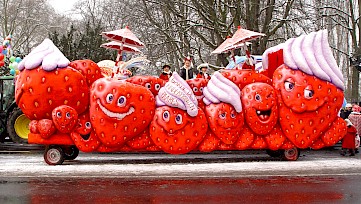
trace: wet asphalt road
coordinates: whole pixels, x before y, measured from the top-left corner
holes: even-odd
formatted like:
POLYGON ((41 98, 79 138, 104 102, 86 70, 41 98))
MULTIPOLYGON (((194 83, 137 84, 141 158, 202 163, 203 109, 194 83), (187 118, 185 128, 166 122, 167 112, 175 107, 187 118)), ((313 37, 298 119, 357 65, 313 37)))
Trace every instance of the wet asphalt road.
POLYGON ((341 157, 337 150, 309 151, 303 151, 298 161, 294 162, 286 162, 271 158, 267 155, 260 151, 248 151, 224 154, 195 154, 176 156, 164 154, 82 154, 74 161, 69 161, 60 166, 47 166, 43 160, 41 151, 32 150, 30 151, 1 151, 0 156, 0 203, 166 203, 311 203, 361 203, 361 156, 351 157, 341 157))

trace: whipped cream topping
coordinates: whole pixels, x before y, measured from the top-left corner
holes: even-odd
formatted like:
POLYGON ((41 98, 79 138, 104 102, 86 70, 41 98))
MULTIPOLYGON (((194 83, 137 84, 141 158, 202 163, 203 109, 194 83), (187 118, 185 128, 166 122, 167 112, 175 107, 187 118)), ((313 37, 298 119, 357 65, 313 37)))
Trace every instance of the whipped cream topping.
POLYGON ((223 102, 231 104, 235 109, 238 113, 242 111, 242 105, 240 97, 241 93, 240 89, 231 81, 225 77, 220 73, 218 71, 214 73, 212 77, 209 81, 206 87, 204 87, 203 92, 204 96, 203 101, 207 106, 211 103, 218 103, 223 102))
POLYGON ((158 94, 156 97, 156 102, 157 106, 168 105, 166 106, 181 108, 179 109, 186 110, 189 115, 193 117, 198 115, 198 102, 192 90, 186 82, 186 81, 179 76, 178 73, 174 72, 172 76, 169 80, 165 85, 165 86, 160 89, 158 94))
POLYGON ((45 39, 42 43, 35 48, 20 62, 18 67, 20 71, 24 69, 34 69, 40 66, 45 70, 47 71, 51 71, 57 68, 63 68, 68 66, 70 62, 62 53, 53 43, 50 39, 45 39))

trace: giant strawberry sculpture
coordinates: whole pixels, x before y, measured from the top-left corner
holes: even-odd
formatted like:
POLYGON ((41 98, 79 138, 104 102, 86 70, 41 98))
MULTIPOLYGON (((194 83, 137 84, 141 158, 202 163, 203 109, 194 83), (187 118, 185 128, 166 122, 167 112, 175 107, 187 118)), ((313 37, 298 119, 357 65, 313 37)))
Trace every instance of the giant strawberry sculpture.
POLYGON ((162 150, 168 153, 175 154, 183 154, 195 149, 203 139, 207 130, 207 120, 204 113, 197 105, 197 100, 190 87, 177 73, 173 73, 173 75, 165 85, 165 86, 161 88, 157 97, 157 105, 161 107, 156 108, 156 113, 150 125, 150 135, 154 143, 162 150))
POLYGON ((187 80, 186 81, 192 90, 194 94, 198 101, 198 105, 203 111, 205 106, 205 105, 203 101, 204 96, 203 94, 203 90, 205 86, 206 88, 208 81, 208 79, 200 78, 196 78, 187 80))
POLYGON ((289 140, 299 148, 306 148, 311 146, 315 148, 320 148, 334 144, 344 136, 346 131, 345 124, 337 115, 343 101, 343 91, 344 87, 342 75, 332 55, 327 38, 327 31, 320 31, 294 39, 288 40, 283 47, 284 64, 279 67, 273 74, 273 85, 277 91, 280 114, 280 124, 283 131, 289 140))
POLYGON ((165 81, 159 78, 152 76, 134 76, 127 79, 126 80, 126 81, 131 83, 136 84, 143 86, 152 92, 155 97, 158 93, 161 87, 163 87, 165 83, 165 81))
POLYGON ((124 143, 143 132, 153 118, 155 110, 155 102, 153 94, 149 90, 142 86, 133 84, 128 82, 110 78, 101 78, 94 82, 91 91, 90 114, 91 122, 96 134, 101 142, 106 146, 113 147, 118 147, 123 145, 124 143))
POLYGON ((24 59, 19 65, 19 69, 21 71, 16 82, 15 98, 18 105, 26 116, 31 119, 50 119, 52 110, 61 105, 67 105, 74 108, 78 113, 82 113, 88 108, 89 102, 89 88, 86 83, 86 78, 78 71, 69 66, 68 67, 69 62, 52 42, 48 39, 46 39, 27 56, 24 59))

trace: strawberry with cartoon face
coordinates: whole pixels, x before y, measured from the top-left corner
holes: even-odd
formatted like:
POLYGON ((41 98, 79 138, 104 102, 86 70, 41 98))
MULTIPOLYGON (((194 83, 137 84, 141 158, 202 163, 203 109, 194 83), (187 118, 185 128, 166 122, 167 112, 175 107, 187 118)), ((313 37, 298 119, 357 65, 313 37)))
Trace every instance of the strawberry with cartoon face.
POLYGON ((60 106, 55 108, 52 112, 52 116, 53 122, 58 131, 62 133, 68 133, 72 132, 78 120, 78 115, 75 109, 69 106, 63 105, 60 106))
POLYGON ((203 96, 204 98, 203 91, 204 87, 206 87, 208 82, 208 80, 203 78, 193 78, 195 79, 186 80, 186 81, 189 85, 198 101, 198 105, 203 111, 205 106, 205 105, 203 101, 203 96))
POLYGON ((144 87, 123 81, 109 78, 101 78, 94 82, 91 90, 90 115, 91 122, 95 132, 102 144, 109 147, 119 147, 124 145, 124 143, 145 130, 154 116, 155 104, 154 96, 149 90, 144 87))
POLYGON ((245 86, 242 90, 242 103, 244 107, 245 117, 249 128, 255 133, 259 135, 266 135, 272 131, 278 119, 278 108, 276 103, 277 99, 276 94, 273 87, 265 83, 256 82, 245 86))
POLYGON ((126 81, 131 83, 136 84, 143 86, 152 92, 154 96, 158 95, 158 93, 161 87, 163 87, 166 82, 166 81, 157 77, 151 76, 136 76, 126 79, 126 81))
POLYGON ((284 59, 285 64, 281 65, 273 74, 273 86, 275 87, 278 98, 280 117, 280 124, 284 133, 291 142, 298 148, 306 148, 313 145, 319 148, 334 144, 345 135, 344 131, 338 132, 333 130, 337 129, 345 130, 344 123, 337 115, 340 108, 343 102, 343 91, 344 87, 342 74, 336 63, 331 50, 328 44, 326 31, 321 31, 294 39, 288 40, 285 44, 283 51, 284 59))
POLYGON ((231 81, 241 90, 247 85, 253 83, 257 82, 261 82, 266 83, 271 85, 272 83, 271 79, 268 77, 262 74, 258 73, 253 70, 221 70, 220 72, 223 76, 231 81))
POLYGON ((150 126, 150 135, 153 141, 159 148, 165 152, 172 154, 184 154, 191 151, 195 149, 203 139, 206 133, 207 129, 207 121, 204 112, 200 109, 198 109, 198 114, 194 117, 189 116, 186 111, 184 111, 178 108, 174 108, 166 106, 163 106, 156 109, 156 113, 152 122, 150 126))
POLYGON ((243 112, 237 113, 233 106, 227 103, 220 103, 218 104, 211 104, 206 106, 205 110, 210 130, 225 144, 232 144, 236 142, 243 127, 244 123, 244 116, 243 112))

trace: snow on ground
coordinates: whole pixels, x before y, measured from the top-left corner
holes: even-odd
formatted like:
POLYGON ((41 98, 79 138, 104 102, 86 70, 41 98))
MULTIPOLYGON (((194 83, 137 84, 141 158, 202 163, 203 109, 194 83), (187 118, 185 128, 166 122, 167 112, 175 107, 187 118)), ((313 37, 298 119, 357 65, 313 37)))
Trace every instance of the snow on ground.
POLYGON ((53 166, 49 166, 44 162, 42 153, 10 154, 0 154, 0 174, 4 177, 111 177, 134 178, 142 177, 157 178, 190 177, 237 177, 260 176, 309 176, 332 175, 361 175, 361 156, 357 155, 354 157, 341 157, 336 150, 332 151, 307 151, 302 153, 298 161, 292 162, 273 160, 269 160, 268 155, 252 151, 245 151, 238 154, 200 154, 178 155, 156 154, 80 154, 78 158, 74 161, 65 162, 63 165, 53 166))

